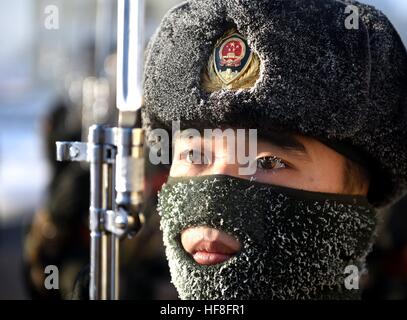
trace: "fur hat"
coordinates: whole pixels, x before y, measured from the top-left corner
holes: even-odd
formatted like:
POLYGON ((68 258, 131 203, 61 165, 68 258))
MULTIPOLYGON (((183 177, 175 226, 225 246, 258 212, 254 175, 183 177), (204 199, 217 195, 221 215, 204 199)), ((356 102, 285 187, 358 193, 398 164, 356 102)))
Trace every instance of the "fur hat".
MULTIPOLYGON (((147 129, 171 127, 171 121, 179 120, 186 126, 207 128, 229 126, 256 128, 260 131, 282 129, 323 140, 330 146, 347 146, 367 160, 373 178, 368 199, 376 206, 388 205, 403 193, 407 185, 407 54, 398 34, 387 18, 375 8, 354 1, 314 0, 190 0, 172 9, 165 17, 148 46, 145 70, 145 94, 144 123, 147 129), (216 61, 216 54, 234 34, 237 44, 246 45, 246 55, 234 49, 241 62, 246 58, 257 65, 250 71, 255 77, 239 86, 233 86, 223 78, 222 62, 216 61), (359 9, 358 28, 346 26, 350 13, 346 9, 351 4, 359 9)), ((243 76, 247 69, 231 66, 232 71, 243 76)), ((338 148, 339 152, 347 148, 338 148)))

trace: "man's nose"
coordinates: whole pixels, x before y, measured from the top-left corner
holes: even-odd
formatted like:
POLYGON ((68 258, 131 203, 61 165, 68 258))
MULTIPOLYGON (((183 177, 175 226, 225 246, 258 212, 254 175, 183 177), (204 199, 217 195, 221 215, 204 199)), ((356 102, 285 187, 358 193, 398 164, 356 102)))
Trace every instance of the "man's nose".
POLYGON ((239 165, 236 163, 234 163, 225 157, 223 158, 217 158, 213 163, 213 165, 208 168, 208 172, 206 172, 206 174, 211 175, 219 174, 232 176, 237 177, 239 176, 239 165))

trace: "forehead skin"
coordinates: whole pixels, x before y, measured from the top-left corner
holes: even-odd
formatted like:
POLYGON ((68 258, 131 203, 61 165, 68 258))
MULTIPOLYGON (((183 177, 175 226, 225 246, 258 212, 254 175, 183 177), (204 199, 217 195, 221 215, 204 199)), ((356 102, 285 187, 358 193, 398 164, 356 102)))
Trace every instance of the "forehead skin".
MULTIPOLYGON (((247 179, 255 179, 260 182, 284 186, 292 188, 320 192, 346 194, 350 192, 344 190, 346 158, 332 149, 315 139, 303 136, 285 133, 280 135, 277 133, 267 138, 260 137, 257 142, 257 158, 273 155, 279 158, 286 164, 286 168, 271 170, 259 170, 253 175, 239 175, 240 164, 236 163, 232 164, 227 163, 225 156, 227 152, 226 144, 217 144, 212 149, 213 158, 211 164, 205 165, 196 165, 188 163, 184 160, 180 159, 180 155, 183 151, 202 147, 209 142, 199 138, 189 139, 177 139, 175 143, 174 156, 170 176, 194 176, 220 174, 224 174, 247 179)), ((354 190, 349 194, 364 194, 368 191, 360 190, 354 190)))

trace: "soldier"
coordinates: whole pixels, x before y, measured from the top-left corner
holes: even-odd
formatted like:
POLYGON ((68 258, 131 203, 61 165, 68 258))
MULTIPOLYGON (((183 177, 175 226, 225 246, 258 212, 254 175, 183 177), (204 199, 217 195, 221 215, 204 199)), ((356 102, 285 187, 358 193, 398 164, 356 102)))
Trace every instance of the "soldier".
MULTIPOLYGON (((365 258, 371 249, 380 219, 379 209, 394 202, 405 191, 407 179, 406 116, 407 54, 398 34, 385 16, 373 7, 349 0, 256 0, 190 0, 174 8, 167 14, 149 45, 145 70, 145 99, 144 124, 152 139, 164 129, 171 133, 173 121, 179 121, 182 132, 174 139, 170 177, 159 193, 159 208, 166 252, 173 282, 181 299, 354 299, 360 297, 359 276, 365 273, 365 258), (247 164, 247 168, 256 169, 248 174, 241 174, 241 163, 230 161, 230 145, 239 149, 242 140, 228 143, 213 136, 182 134, 192 127, 205 134, 205 129, 221 129, 239 136, 239 129, 257 129, 257 151, 247 164)), ((162 143, 151 147, 164 150, 162 143)))
POLYGON ((45 205, 37 211, 27 229, 27 233, 24 240, 24 275, 28 291, 32 299, 58 299, 70 297, 73 282, 78 272, 88 260, 89 243, 87 231, 87 223, 86 218, 88 214, 89 200, 88 192, 89 188, 89 172, 80 167, 79 163, 63 163, 55 161, 55 142, 59 139, 74 139, 80 137, 80 127, 78 123, 76 116, 74 112, 69 113, 69 106, 62 100, 56 103, 45 120, 43 127, 43 135, 46 154, 52 173, 52 177, 48 189, 48 196, 45 205), (44 271, 48 265, 56 265, 60 271, 59 290, 47 290, 44 285, 45 279, 47 275, 44 271), (77 191, 80 196, 76 196, 77 191))

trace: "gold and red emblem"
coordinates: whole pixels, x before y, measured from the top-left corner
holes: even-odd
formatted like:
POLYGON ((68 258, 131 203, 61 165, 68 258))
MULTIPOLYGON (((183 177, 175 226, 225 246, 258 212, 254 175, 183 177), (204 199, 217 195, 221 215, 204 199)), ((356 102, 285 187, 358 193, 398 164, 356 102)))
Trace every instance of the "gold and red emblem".
POLYGON ((233 33, 220 40, 214 48, 214 68, 216 73, 223 83, 227 85, 240 77, 245 72, 251 61, 252 57, 252 53, 245 39, 239 33, 233 33))

